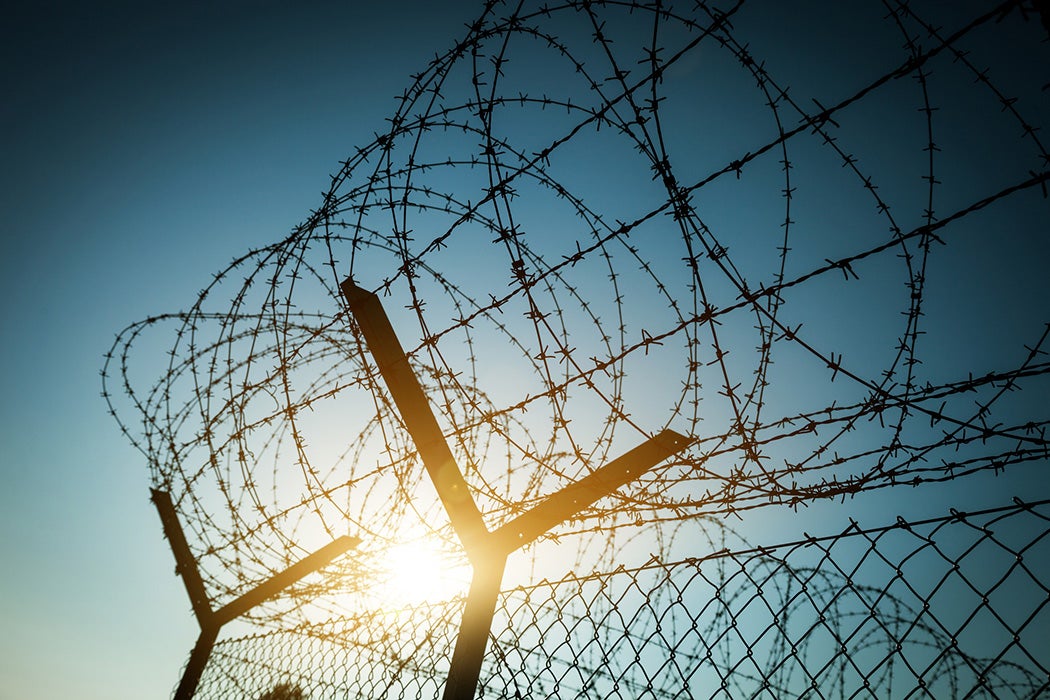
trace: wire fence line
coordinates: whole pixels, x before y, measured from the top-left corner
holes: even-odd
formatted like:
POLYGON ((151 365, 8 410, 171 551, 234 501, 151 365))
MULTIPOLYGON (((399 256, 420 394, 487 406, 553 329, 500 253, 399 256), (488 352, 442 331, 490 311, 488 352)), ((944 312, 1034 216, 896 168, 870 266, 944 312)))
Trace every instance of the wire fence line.
POLYGON ((1035 696, 1046 692, 1046 570, 1034 564, 1045 549, 1050 376, 1046 262, 1049 9, 1045 3, 1013 0, 986 6, 898 0, 795 6, 751 0, 681 3, 612 1, 485 2, 459 38, 410 79, 382 133, 341 161, 320 206, 286 237, 237 258, 213 276, 186 311, 153 316, 123 329, 105 359, 102 389, 111 413, 148 465, 153 497, 201 629, 177 697, 432 697, 449 692, 458 643, 481 634, 477 694, 484 697, 1035 696), (750 527, 755 521, 841 500, 840 514, 910 505, 908 519, 881 529, 756 549, 752 546, 791 537, 750 527), (427 545, 450 570, 473 570, 471 586, 430 604, 405 606, 382 596, 391 581, 389 554, 405 545, 427 545), (925 521, 932 503, 970 508, 977 494, 996 504, 1017 493, 1034 504, 925 521), (529 572, 501 580, 495 562, 529 572), (467 617, 490 625, 464 636, 467 617), (738 538, 723 523, 743 519, 738 538))
MULTIPOLYGON (((482 698, 1041 697, 1050 690, 1050 503, 1018 503, 1003 508, 869 529, 855 525, 838 534, 767 547, 721 551, 702 557, 580 574, 503 591, 478 694, 482 698)), ((245 636, 221 641, 201 685, 200 698, 258 697, 274 686, 297 687, 312 698, 429 698, 439 695, 447 669, 462 600, 245 636)))

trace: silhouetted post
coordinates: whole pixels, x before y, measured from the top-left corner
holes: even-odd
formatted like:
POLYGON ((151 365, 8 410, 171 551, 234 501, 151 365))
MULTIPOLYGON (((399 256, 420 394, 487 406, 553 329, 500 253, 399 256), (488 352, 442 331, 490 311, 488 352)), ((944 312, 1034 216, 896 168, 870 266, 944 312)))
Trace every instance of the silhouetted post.
POLYGON ((174 696, 175 700, 189 700, 193 697, 219 632, 222 626, 278 593, 307 574, 322 567, 360 542, 356 537, 342 536, 271 577, 216 611, 212 610, 198 567, 186 540, 170 496, 167 492, 151 488, 151 498, 159 513, 164 531, 176 560, 176 571, 182 577, 201 630, 174 696))
POLYGON ((473 574, 442 700, 473 700, 476 690, 508 556, 626 483, 637 478, 657 464, 687 447, 691 440, 671 430, 665 430, 616 459, 548 497, 530 510, 505 524, 493 532, 489 531, 442 433, 424 392, 377 296, 346 279, 341 286, 344 296, 417 449, 473 568, 473 574))
POLYGON ((423 391, 391 324, 377 296, 347 280, 342 283, 342 290, 370 351, 387 386, 431 480, 458 536, 468 553, 488 534, 485 524, 423 391))
POLYGON ((219 631, 219 626, 208 624, 203 626, 197 640, 191 652, 178 686, 174 695, 174 700, 189 700, 193 697, 209 658, 219 631))
POLYGON ((474 698, 500 591, 506 564, 507 556, 493 552, 491 560, 473 564, 474 570, 443 694, 444 700, 468 700, 474 698))

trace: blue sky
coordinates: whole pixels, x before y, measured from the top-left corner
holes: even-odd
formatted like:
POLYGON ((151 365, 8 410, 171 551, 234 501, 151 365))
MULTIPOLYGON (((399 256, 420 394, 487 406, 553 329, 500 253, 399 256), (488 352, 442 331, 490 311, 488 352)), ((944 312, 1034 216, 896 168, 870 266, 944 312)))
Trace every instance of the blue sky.
MULTIPOLYGON (((474 3, 355 4, 334 2, 193 4, 166 11, 128 2, 52 3, 20 8, 4 26, 0 117, 4 162, 0 200, 4 340, 0 515, 0 627, 0 676, 10 697, 136 698, 162 696, 170 690, 197 630, 148 495, 148 475, 141 457, 120 434, 99 397, 101 360, 119 329, 140 318, 188 307, 213 273, 244 251, 280 239, 318 206, 340 161, 380 133, 410 75, 459 37, 474 13, 474 3)), ((1011 215, 977 216, 939 259, 938 286, 930 289, 930 310, 942 321, 926 360, 946 369, 993 366, 1048 321, 1046 278, 1038 273, 1048 252, 1045 205, 1033 191, 1011 215), (990 238, 1000 241, 999 254, 989 256, 990 238)), ((782 61, 798 98, 840 99, 865 76, 879 75, 889 40, 879 36, 838 43, 851 59, 825 74, 828 57, 800 53, 767 12, 741 15, 737 30, 775 63, 782 61)), ((941 201, 946 211, 979 195, 986 174, 1018 171, 1018 162, 981 128, 999 118, 986 102, 970 104, 962 81, 946 68, 937 98, 953 115, 969 115, 942 128, 945 171, 956 178, 941 201)), ((830 184, 799 194, 798 218, 827 224, 812 253, 816 260, 840 252, 834 228, 852 221, 853 202, 828 172, 840 165, 801 157, 800 182, 830 184)), ((902 160, 884 143, 900 144, 893 116, 904 111, 891 97, 875 103, 887 112, 847 111, 841 118, 878 182, 894 182, 902 160)), ((709 101, 682 99, 679 125, 699 114, 725 129, 706 146, 689 145, 689 126, 667 134, 684 142, 678 153, 728 159, 761 124, 719 113, 709 101)), ((899 311, 876 303, 882 288, 857 292, 862 303, 834 302, 816 285, 802 290, 796 307, 822 309, 808 323, 850 328, 860 315, 899 311)), ((711 189, 709 223, 716 229, 742 217, 757 228, 769 223, 740 191, 711 189)), ((1022 54, 987 52, 1003 85, 1030 88, 1021 75, 1047 52, 1026 40, 1022 54)), ((713 71, 704 86, 746 110, 753 95, 736 86, 741 76, 713 71)), ((1050 92, 1028 91, 1025 106, 1039 124, 1050 125, 1050 92)), ((892 194, 915 222, 922 207, 903 184, 892 194)), ((698 159, 680 170, 700 178, 709 162, 698 159)), ((1030 40, 1037 26, 1007 24, 1030 40)), ((596 169, 614 175, 615 154, 596 169)), ((1034 396, 1013 410, 1034 413, 1034 396)), ((760 272, 764 261, 745 257, 760 272)))

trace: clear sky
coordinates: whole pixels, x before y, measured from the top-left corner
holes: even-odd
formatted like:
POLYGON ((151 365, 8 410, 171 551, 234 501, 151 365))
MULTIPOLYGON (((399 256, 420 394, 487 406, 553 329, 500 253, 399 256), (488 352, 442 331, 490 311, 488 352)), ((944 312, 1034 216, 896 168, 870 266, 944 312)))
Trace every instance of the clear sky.
MULTIPOLYGON (((120 328, 147 316, 187 308, 213 273, 238 254, 281 238, 318 206, 338 163, 380 133, 409 77, 462 34, 475 13, 475 3, 347 3, 320 0, 295 4, 279 2, 184 3, 167 9, 130 2, 43 2, 16 8, 0 29, 2 181, 0 200, 3 407, 0 434, 0 698, 163 698, 173 685, 198 630, 149 497, 144 459, 121 436, 99 396, 102 359, 120 328)), ((944 321, 925 358, 955 377, 957 348, 967 348, 959 367, 986 371, 1002 358, 997 343, 1016 349, 1049 321, 1046 278, 1036 274, 1048 254, 1045 207, 1033 192, 1003 229, 1022 232, 1001 255, 987 255, 997 234, 963 236, 944 256, 930 311, 944 321), (965 312, 951 301, 968 292, 965 312)), ((840 41, 846 60, 836 83, 818 77, 831 59, 798 52, 769 11, 740 16, 739 33, 756 39, 769 56, 796 57, 789 80, 799 100, 842 98, 861 78, 887 69, 882 40, 840 41)), ((1012 155, 993 152, 999 140, 982 139, 982 119, 995 111, 954 96, 962 84, 949 77, 937 99, 954 114, 974 115, 939 131, 951 147, 941 169, 958 179, 942 202, 945 212, 980 195, 983 173, 1018 171, 1012 155)), ((738 137, 755 125, 712 112, 709 101, 680 102, 680 133, 669 127, 668 139, 687 139, 696 114, 724 125, 723 138, 704 145, 711 162, 681 168, 696 177, 758 139, 738 137)), ((875 112, 855 120, 851 147, 863 154, 879 182, 896 182, 896 123, 875 112)), ((833 228, 850 220, 853 201, 812 194, 801 194, 797 212, 827 220, 814 260, 839 254, 833 228)), ((794 304, 828 310, 808 321, 811 328, 831 319, 847 330, 864 315, 901 308, 828 299, 817 285, 803 289, 794 304)), ((1004 58, 997 74, 1010 87, 1033 69, 1046 51, 1004 58)), ((762 225, 761 215, 734 191, 731 207, 711 207, 709 223, 718 230, 731 214, 762 225)), ((1036 123, 1050 126, 1050 92, 1043 90, 1023 104, 1036 123)), ((911 222, 921 221, 922 201, 902 188, 894 193, 911 222)), ((815 165, 798 180, 820 183, 824 173, 815 165)), ((1007 24, 1030 40, 1038 25, 1007 24)), ((1035 398, 1015 408, 1022 415, 1040 402, 1035 398)), ((908 174, 920 186, 921 162, 908 174)), ((714 72, 705 88, 724 87, 714 72)), ((917 157, 922 148, 910 143, 904 150, 917 157)), ((877 302, 878 288, 861 301, 877 302)))

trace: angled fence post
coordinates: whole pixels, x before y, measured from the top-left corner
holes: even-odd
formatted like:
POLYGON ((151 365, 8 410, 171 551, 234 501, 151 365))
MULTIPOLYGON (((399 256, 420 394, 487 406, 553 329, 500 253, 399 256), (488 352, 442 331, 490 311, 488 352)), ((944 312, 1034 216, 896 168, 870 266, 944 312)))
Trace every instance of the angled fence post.
POLYGON ((221 608, 213 611, 195 559, 190 550, 169 493, 151 488, 151 499, 158 511, 164 532, 176 560, 176 571, 182 578, 201 629, 174 696, 175 700, 190 700, 194 695, 218 634, 222 626, 278 593, 311 572, 317 570, 358 544, 361 539, 343 535, 261 583, 221 608))
POLYGON ((347 279, 341 285, 344 296, 434 486, 473 567, 473 575, 443 694, 443 700, 472 700, 475 696, 507 559, 511 553, 528 544, 598 500, 640 476, 665 459, 685 449, 692 441, 672 430, 665 430, 593 472, 548 497, 528 511, 493 531, 489 531, 442 433, 427 399, 378 297, 347 279))

